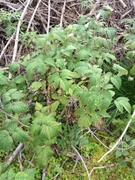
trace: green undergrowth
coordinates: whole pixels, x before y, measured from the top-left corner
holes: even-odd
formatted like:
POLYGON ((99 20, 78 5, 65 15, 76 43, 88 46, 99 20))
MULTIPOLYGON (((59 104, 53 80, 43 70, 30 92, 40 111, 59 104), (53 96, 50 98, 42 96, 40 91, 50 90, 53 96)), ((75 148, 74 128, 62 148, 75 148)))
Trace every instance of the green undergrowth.
POLYGON ((135 145, 134 128, 134 119, 127 133, 120 143, 118 148, 104 159, 100 164, 96 162, 109 150, 105 147, 111 148, 123 131, 133 112, 135 103, 134 98, 135 68, 133 59, 135 44, 129 34, 135 35, 132 27, 123 35, 124 41, 125 54, 123 55, 124 61, 129 61, 130 66, 125 66, 115 55, 115 46, 117 45, 116 30, 111 27, 107 27, 105 22, 100 22, 93 18, 89 19, 82 17, 77 24, 70 25, 63 29, 59 27, 52 28, 49 34, 37 34, 34 32, 24 33, 25 40, 24 46, 30 48, 31 52, 21 57, 20 61, 9 64, 7 72, 0 70, 0 93, 1 97, 0 102, 0 138, 1 162, 0 166, 1 180, 10 179, 18 180, 23 179, 36 180, 41 179, 43 169, 46 175, 46 179, 53 179, 56 175, 60 179, 87 179, 87 175, 80 158, 77 163, 78 156, 75 151, 79 152, 90 172, 93 167, 102 166, 107 166, 102 169, 94 170, 91 176, 94 179, 112 179, 133 178, 135 165, 133 149, 135 145), (10 167, 6 162, 19 143, 23 143, 23 150, 19 154, 18 159, 10 167), (109 167, 110 164, 114 164, 114 167, 109 167), (125 176, 125 167, 127 170, 125 176))

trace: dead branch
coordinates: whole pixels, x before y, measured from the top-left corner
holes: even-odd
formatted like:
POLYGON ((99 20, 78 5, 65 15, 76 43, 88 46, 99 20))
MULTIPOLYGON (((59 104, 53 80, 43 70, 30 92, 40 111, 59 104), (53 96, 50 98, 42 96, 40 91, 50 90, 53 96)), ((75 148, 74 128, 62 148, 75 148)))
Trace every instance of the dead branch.
POLYGON ((63 20, 65 9, 67 0, 64 0, 64 4, 62 10, 60 21, 60 27, 62 27, 63 20))
POLYGON ((27 11, 28 7, 32 0, 28 0, 26 5, 23 11, 19 20, 16 32, 16 36, 15 40, 14 49, 13 53, 12 62, 14 62, 17 54, 18 44, 19 34, 21 25, 23 21, 23 19, 27 11))
POLYGON ((48 16, 47 29, 47 33, 49 33, 50 25, 50 16, 51 8, 51 4, 50 0, 48 0, 48 16))
POLYGON ((130 125, 135 115, 135 110, 132 115, 130 120, 128 122, 123 132, 117 141, 112 148, 103 155, 98 161, 98 164, 100 162, 110 153, 116 148, 124 136, 130 125))
POLYGON ((4 173, 13 161, 16 157, 23 147, 23 143, 19 143, 19 144, 11 156, 7 161, 5 166, 4 167, 2 171, 2 173, 4 173))
POLYGON ((77 154, 81 160, 83 164, 87 174, 88 178, 88 180, 90 180, 90 175, 87 167, 82 157, 78 151, 73 145, 72 147, 73 149, 77 154))
POLYGON ((122 4, 123 8, 126 8, 128 6, 122 1, 124 0, 120 0, 118 1, 122 4))
POLYGON ((28 32, 29 30, 31 25, 37 10, 42 0, 39 0, 33 13, 28 25, 27 30, 28 32))
POLYGON ((94 170, 101 169, 107 169, 108 168, 117 166, 119 164, 111 164, 109 165, 96 167, 93 167, 93 168, 89 174, 90 174, 91 177, 91 173, 92 174, 94 170))
POLYGON ((8 41, 4 47, 0 55, 0 60, 1 60, 8 46, 13 39, 15 35, 15 31, 8 41))

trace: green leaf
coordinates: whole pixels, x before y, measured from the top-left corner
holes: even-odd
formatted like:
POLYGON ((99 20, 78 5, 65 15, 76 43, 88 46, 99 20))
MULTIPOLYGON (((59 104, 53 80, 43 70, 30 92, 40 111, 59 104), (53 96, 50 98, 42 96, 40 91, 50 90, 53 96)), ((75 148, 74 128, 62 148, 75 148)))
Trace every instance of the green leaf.
POLYGON ((103 58, 108 62, 110 63, 110 60, 115 60, 116 62, 116 57, 113 55, 107 52, 108 53, 102 53, 103 58))
POLYGON ((45 138, 50 139, 51 139, 57 136, 61 131, 61 124, 56 122, 57 121, 46 120, 45 121, 41 128, 41 133, 45 138))
POLYGON ((129 114, 131 111, 131 106, 129 102, 129 99, 125 97, 120 97, 118 98, 117 98, 114 102, 118 110, 122 113, 123 113, 123 107, 129 114))
POLYGON ((20 128, 18 126, 18 129, 17 127, 12 135, 13 139, 18 142, 27 142, 29 138, 28 134, 26 133, 28 132, 26 132, 20 128))
POLYGON ((14 78, 14 80, 16 84, 20 84, 25 82, 25 77, 21 75, 18 75, 18 76, 14 78))
POLYGON ((5 130, 1 130, 0 133, 0 150, 2 150, 6 152, 10 151, 11 149, 12 151, 13 145, 13 141, 10 135, 9 136, 9 132, 5 130))
MULTIPOLYGON (((16 180, 28 180, 30 178, 29 175, 24 172, 20 172, 16 174, 15 179, 16 180)), ((33 178, 33 180, 34 180, 34 179, 33 178)))
POLYGON ((113 41, 113 38, 114 40, 116 30, 113 28, 107 28, 107 33, 110 39, 113 41))
POLYGON ((34 176, 35 178, 35 169, 33 168, 29 169, 26 169, 25 172, 29 177, 29 179, 27 180, 35 180, 34 176))
POLYGON ((36 102, 35 106, 35 110, 38 111, 39 111, 43 108, 42 104, 41 104, 37 102, 36 102))
POLYGON ((57 62, 55 63, 57 67, 63 69, 65 66, 65 59, 61 58, 59 58, 55 61, 57 62))
POLYGON ((51 104, 51 112, 55 112, 57 109, 60 103, 59 101, 55 101, 55 102, 51 104))
POLYGON ((34 119, 32 127, 31 125, 31 130, 33 134, 40 134, 42 137, 43 139, 43 137, 49 140, 52 139, 58 135, 61 131, 61 124, 55 121, 54 115, 56 114, 52 113, 51 113, 48 115, 40 113, 35 119, 34 119))
POLYGON ((131 137, 128 135, 126 135, 125 138, 126 142, 127 142, 131 141, 131 137))
POLYGON ((59 101, 64 105, 68 105, 68 101, 66 97, 59 97, 59 101))
MULTIPOLYGON (((18 100, 16 99, 21 99, 25 96, 24 95, 22 92, 18 91, 16 90, 18 89, 12 89, 15 90, 12 94, 11 92, 11 99, 18 100)), ((9 92, 10 94, 10 91, 9 92)))
POLYGON ((3 95, 2 98, 3 103, 5 104, 11 101, 11 100, 15 100, 18 99, 18 100, 24 97, 24 94, 22 92, 18 91, 16 90, 18 89, 11 89, 3 95))
POLYGON ((0 70, 0 85, 6 85, 10 82, 9 81, 8 77, 7 77, 3 75, 4 73, 4 71, 0 70))
POLYGON ((44 85, 40 82, 33 82, 30 87, 31 92, 32 91, 36 91, 42 87, 44 85))
POLYGON ((17 62, 12 62, 14 63, 10 64, 9 69, 10 72, 17 72, 19 68, 19 63, 17 62))
POLYGON ((113 68, 116 72, 118 72, 119 77, 120 76, 129 74, 128 73, 128 71, 124 68, 117 64, 115 64, 114 63, 113 68))
POLYGON ((51 66, 55 67, 54 62, 55 61, 51 58, 48 58, 44 57, 44 62, 46 62, 46 64, 51 66))
POLYGON ((135 64, 133 64, 133 66, 130 70, 130 74, 133 76, 135 76, 135 64))
MULTIPOLYGON (((0 180, 15 180, 15 173, 13 169, 11 168, 9 169, 4 173, 0 174, 1 176, 0 175, 0 180)), ((5 164, 5 166, 6 166, 6 165, 5 164)), ((0 173, 1 173, 1 172, 0 171, 0 173)))
POLYGON ((31 115, 29 113, 28 115, 22 118, 21 117, 21 122, 26 125, 28 125, 29 121, 30 123, 31 115))
POLYGON ((4 121, 3 126, 5 129, 9 131, 9 133, 13 133, 17 127, 18 123, 17 125, 17 121, 12 120, 8 120, 8 119, 4 121))
POLYGON ((122 156, 122 152, 118 150, 116 150, 115 155, 116 153, 116 157, 121 157, 122 156))
POLYGON ((70 82, 65 79, 60 79, 60 86, 64 91, 68 91, 70 86, 69 83, 70 82))
POLYGON ((77 54, 77 56, 78 60, 82 60, 87 58, 89 53, 89 51, 85 49, 81 49, 77 54))
POLYGON ((133 168, 135 168, 135 160, 133 160, 132 163, 133 168))
POLYGON ((64 79, 70 79, 75 78, 79 78, 79 77, 78 73, 74 72, 71 71, 67 69, 63 69, 60 74, 60 77, 64 79))
POLYGON ((9 94, 10 93, 5 93, 4 95, 3 93, 2 100, 3 104, 6 104, 10 102, 11 98, 9 94))
POLYGON ((80 116, 80 118, 78 120, 78 126, 82 128, 82 127, 87 128, 91 125, 91 119, 89 115, 84 115, 80 116))
POLYGON ((108 16, 108 12, 104 10, 100 9, 102 10, 99 10, 100 15, 102 16, 104 20, 106 20, 108 16))
POLYGON ((41 168, 45 167, 48 163, 48 160, 51 156, 52 158, 53 152, 49 146, 42 147, 38 146, 35 148, 36 157, 37 165, 41 168))
POLYGON ((121 78, 118 76, 113 76, 112 78, 111 76, 111 81, 114 86, 118 89, 120 89, 121 85, 121 78))
POLYGON ((9 103, 6 105, 5 104, 4 110, 9 113, 13 112, 16 113, 24 113, 28 111, 29 111, 29 109, 27 105, 23 102, 19 101, 21 102, 17 102, 9 103))

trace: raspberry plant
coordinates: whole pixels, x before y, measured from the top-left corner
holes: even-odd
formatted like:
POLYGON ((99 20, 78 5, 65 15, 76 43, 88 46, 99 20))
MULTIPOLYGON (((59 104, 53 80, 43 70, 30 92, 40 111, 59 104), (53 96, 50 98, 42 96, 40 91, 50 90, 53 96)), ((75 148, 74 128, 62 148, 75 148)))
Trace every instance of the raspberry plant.
POLYGON ((105 120, 111 118, 110 108, 113 106, 117 113, 127 112, 129 115, 131 111, 131 106, 127 97, 116 97, 115 90, 119 91, 121 86, 122 76, 128 75, 128 71, 118 63, 113 51, 116 42, 115 35, 115 29, 111 27, 106 27, 104 22, 98 22, 94 19, 81 18, 78 24, 70 25, 63 29, 57 27, 52 29, 50 33, 41 35, 33 34, 28 44, 33 50, 32 52, 21 58, 20 62, 15 62, 9 65, 9 72, 12 73, 12 79, 8 79, 8 73, 5 71, 0 71, 0 86, 1 102, 0 106, 1 116, 0 143, 0 149, 5 152, 12 151, 19 142, 23 142, 25 145, 25 151, 36 155, 34 160, 40 168, 45 167, 49 158, 54 154, 51 145, 57 143, 57 139, 61 132, 62 132, 61 123, 77 123, 80 128, 87 128, 90 126, 94 126, 100 129, 105 120))

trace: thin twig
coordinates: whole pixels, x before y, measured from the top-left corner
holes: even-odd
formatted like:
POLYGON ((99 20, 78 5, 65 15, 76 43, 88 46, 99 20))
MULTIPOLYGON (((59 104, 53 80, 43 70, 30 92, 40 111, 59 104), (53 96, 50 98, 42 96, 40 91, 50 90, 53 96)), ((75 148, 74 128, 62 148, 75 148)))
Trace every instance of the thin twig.
POLYGON ((45 180, 47 167, 48 165, 42 170, 42 180, 45 180))
POLYGON ((90 175, 87 167, 82 157, 78 151, 73 145, 72 147, 73 149, 77 154, 81 160, 83 164, 87 174, 88 178, 88 180, 90 180, 90 175))
POLYGON ((110 148, 103 143, 92 131, 89 127, 88 129, 88 133, 90 133, 102 144, 105 148, 110 149, 110 148))
POLYGON ((18 45, 19 34, 21 25, 23 21, 23 19, 25 15, 29 5, 31 2, 31 0, 28 0, 26 5, 24 9, 18 22, 16 33, 16 36, 15 41, 13 54, 12 61, 13 63, 15 61, 17 53, 18 45))
POLYGON ((121 16, 121 20, 122 19, 127 15, 134 9, 132 8, 129 10, 121 16))
POLYGON ((98 161, 98 164, 100 162, 110 153, 116 148, 124 136, 130 125, 135 115, 135 110, 132 115, 130 120, 128 122, 123 132, 117 141, 112 148, 103 155, 98 161))
POLYGON ((42 0, 39 0, 33 13, 28 25, 27 30, 28 32, 29 30, 31 25, 37 10, 42 0))
POLYGON ((66 5, 67 0, 64 0, 64 4, 62 10, 60 21, 60 27, 62 27, 64 14, 66 5))
POLYGON ((1 60, 8 46, 13 39, 15 35, 15 31, 12 36, 10 38, 7 43, 4 47, 0 55, 0 60, 1 60))
POLYGON ((48 16, 47 29, 47 35, 49 33, 50 25, 50 16, 51 8, 51 4, 50 0, 48 0, 48 16))
POLYGON ((19 143, 19 144, 9 159, 7 160, 6 164, 3 169, 2 172, 3 173, 6 171, 9 166, 13 161, 21 150, 23 146, 23 143, 19 143))
POLYGON ((9 8, 16 11, 19 7, 18 8, 18 4, 11 3, 4 0, 0 0, 0 4, 9 8))
POLYGON ((120 0, 118 1, 122 4, 123 8, 126 8, 128 6, 122 1, 124 0, 120 0))
POLYGON ((116 166, 117 165, 119 164, 111 164, 109 165, 96 167, 92 167, 94 168, 91 170, 89 174, 90 174, 91 177, 91 173, 92 174, 94 170, 100 169, 104 169, 116 166))
POLYGON ((6 115, 14 119, 15 120, 21 125, 25 127, 30 127, 24 124, 20 121, 9 114, 5 112, 1 107, 0 110, 0 111, 6 115))

